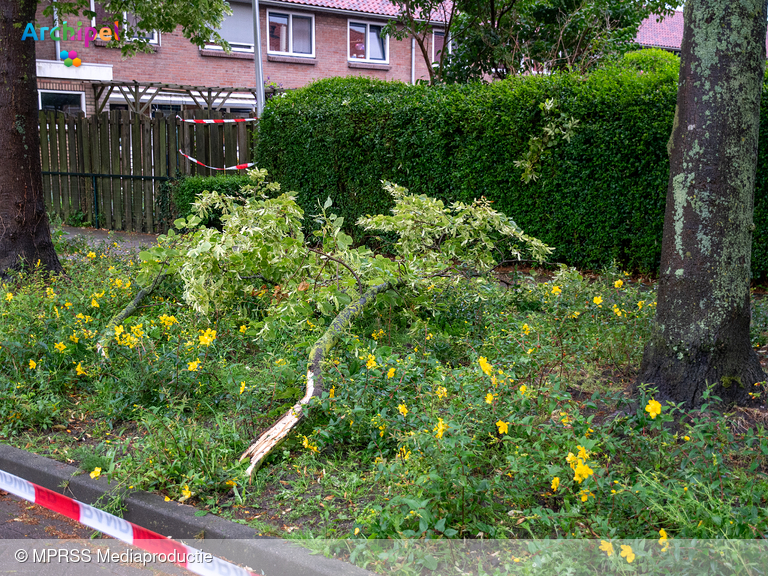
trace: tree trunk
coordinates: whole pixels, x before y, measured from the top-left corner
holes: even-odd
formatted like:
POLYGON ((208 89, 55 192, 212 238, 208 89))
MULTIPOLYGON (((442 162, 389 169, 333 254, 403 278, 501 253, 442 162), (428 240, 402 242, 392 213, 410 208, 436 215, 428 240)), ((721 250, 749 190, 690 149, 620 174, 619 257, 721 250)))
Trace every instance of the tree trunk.
POLYGON ((761 95, 766 53, 766 0, 689 0, 684 7, 684 29, 676 113, 669 145, 670 173, 665 214, 657 308, 653 336, 645 349, 638 383, 647 383, 659 389, 657 398, 683 402, 688 409, 703 404, 702 393, 713 384, 713 393, 728 403, 750 404, 753 384, 766 379, 750 341, 750 265, 753 223, 753 197, 756 168, 761 95))
POLYGON ((5 278, 9 270, 25 264, 33 267, 39 260, 41 267, 56 274, 63 271, 52 243, 43 195, 39 145, 35 50, 35 42, 30 39, 20 41, 27 22, 34 22, 37 2, 32 0, 0 0, 0 45, 3 51, 0 66, 0 148, 3 152, 0 168, 0 278, 5 278))

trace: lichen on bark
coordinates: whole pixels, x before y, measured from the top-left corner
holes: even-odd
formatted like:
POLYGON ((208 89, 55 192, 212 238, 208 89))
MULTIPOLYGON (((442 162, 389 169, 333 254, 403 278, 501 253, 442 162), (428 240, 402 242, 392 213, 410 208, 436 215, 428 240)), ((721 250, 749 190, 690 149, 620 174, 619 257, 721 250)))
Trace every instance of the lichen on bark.
POLYGON ((759 122, 759 110, 765 60, 766 8, 764 0, 693 0, 685 5, 685 22, 675 123, 668 148, 670 155, 670 178, 667 196, 657 312, 653 336, 645 351, 638 382, 654 383, 662 396, 694 406, 701 402, 703 390, 714 384, 714 392, 726 401, 749 402, 745 386, 732 386, 733 382, 755 382, 765 378, 749 340, 749 291, 753 201, 759 122))

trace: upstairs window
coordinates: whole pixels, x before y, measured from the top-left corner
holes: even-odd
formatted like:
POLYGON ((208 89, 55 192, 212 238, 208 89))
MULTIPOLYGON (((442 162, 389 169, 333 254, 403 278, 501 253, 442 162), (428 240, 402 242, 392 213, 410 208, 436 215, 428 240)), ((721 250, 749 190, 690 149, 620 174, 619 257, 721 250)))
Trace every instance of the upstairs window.
MULTIPOLYGON (((132 26, 136 26, 139 21, 138 17, 124 12, 122 18, 118 18, 113 14, 106 11, 102 4, 90 0, 90 7, 97 15, 91 20, 91 26, 99 30, 104 27, 108 27, 114 31, 114 21, 120 21, 120 31, 124 31, 124 22, 128 22, 132 26)), ((160 44, 158 31, 154 30, 138 36, 132 36, 132 38, 144 38, 151 44, 156 45, 160 44)))
POLYGON ((351 61, 360 61, 380 63, 388 63, 388 37, 380 36, 384 25, 359 22, 349 21, 348 26, 348 59, 351 61))
MULTIPOLYGON (((445 35, 444 31, 433 31, 432 58, 433 63, 439 64, 441 56, 441 52, 446 48, 445 35)), ((453 41, 449 41, 447 47, 447 53, 451 55, 453 47, 453 41)))
POLYGON ((303 15, 288 13, 268 11, 267 18, 268 40, 268 52, 272 53, 303 57, 313 57, 315 53, 314 36, 314 17, 310 15, 303 15))
POLYGON ((229 5, 233 15, 226 17, 222 24, 221 29, 217 32, 230 44, 232 51, 249 52, 253 52, 254 46, 253 11, 252 4, 229 1, 229 5))

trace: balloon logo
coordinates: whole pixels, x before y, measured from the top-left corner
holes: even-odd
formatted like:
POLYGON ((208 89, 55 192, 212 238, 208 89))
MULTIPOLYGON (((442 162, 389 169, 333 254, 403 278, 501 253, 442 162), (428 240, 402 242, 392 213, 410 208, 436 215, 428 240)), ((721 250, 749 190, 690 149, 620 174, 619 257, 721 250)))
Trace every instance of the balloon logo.
POLYGON ((69 51, 63 50, 60 52, 60 56, 64 63, 65 67, 72 67, 70 66, 78 67, 82 64, 81 59, 77 57, 77 52, 73 50, 69 51))

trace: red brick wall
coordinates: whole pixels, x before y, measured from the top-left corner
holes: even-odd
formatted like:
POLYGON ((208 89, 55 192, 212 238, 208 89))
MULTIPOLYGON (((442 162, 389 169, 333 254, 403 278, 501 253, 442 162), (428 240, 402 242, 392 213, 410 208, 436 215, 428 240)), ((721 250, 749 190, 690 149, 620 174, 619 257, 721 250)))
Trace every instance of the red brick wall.
MULTIPOLYGON (((203 86, 253 86, 255 82, 253 55, 237 53, 229 55, 209 50, 202 51, 188 41, 178 29, 175 33, 161 35, 160 44, 152 54, 140 54, 124 60, 118 50, 95 45, 92 41, 86 49, 82 41, 72 40, 61 42, 61 49, 76 50, 84 63, 113 64, 113 79, 118 80, 156 81, 203 86)), ((363 63, 349 63, 347 57, 347 17, 328 13, 314 12, 316 41, 314 65, 276 61, 267 55, 266 8, 261 6, 261 15, 263 68, 264 78, 281 84, 286 88, 301 87, 314 80, 336 76, 364 75, 381 79, 411 82, 411 40, 389 40, 389 64, 385 70, 362 67, 363 63)), ((55 59, 54 43, 46 38, 45 42, 36 42, 37 57, 41 59, 55 59)), ((417 44, 415 48, 416 78, 428 78, 427 68, 417 44)), ((52 18, 43 18, 39 9, 37 25, 50 25, 52 18)), ((384 24, 386 20, 363 16, 359 20, 384 24)), ((89 24, 84 18, 69 18, 70 27, 80 19, 89 24)), ((311 11, 291 10, 296 13, 312 13, 311 11)))

